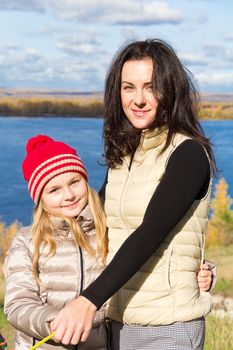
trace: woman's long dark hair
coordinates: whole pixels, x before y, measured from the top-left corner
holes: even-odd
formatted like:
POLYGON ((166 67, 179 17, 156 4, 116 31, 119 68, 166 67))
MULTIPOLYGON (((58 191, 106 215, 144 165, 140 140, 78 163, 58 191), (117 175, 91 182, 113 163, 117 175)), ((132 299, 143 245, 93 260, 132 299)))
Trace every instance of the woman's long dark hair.
POLYGON ((190 73, 181 63, 172 47, 163 41, 158 39, 139 41, 128 44, 122 48, 116 55, 110 67, 106 78, 104 99, 105 111, 104 115, 105 119, 104 125, 105 157, 109 167, 113 168, 122 163, 122 158, 127 155, 133 154, 137 147, 140 141, 141 131, 133 127, 126 117, 123 110, 121 100, 121 76, 122 68, 125 62, 131 60, 139 60, 150 58, 153 63, 153 69, 152 82, 154 93, 158 101, 158 105, 155 119, 149 129, 152 129, 166 125, 168 129, 168 134, 165 146, 163 152, 167 148, 171 141, 174 134, 178 132, 195 139, 203 145, 208 154, 214 170, 216 170, 216 165, 210 142, 204 135, 202 128, 197 118, 198 107, 199 103, 199 96, 192 80, 190 73))

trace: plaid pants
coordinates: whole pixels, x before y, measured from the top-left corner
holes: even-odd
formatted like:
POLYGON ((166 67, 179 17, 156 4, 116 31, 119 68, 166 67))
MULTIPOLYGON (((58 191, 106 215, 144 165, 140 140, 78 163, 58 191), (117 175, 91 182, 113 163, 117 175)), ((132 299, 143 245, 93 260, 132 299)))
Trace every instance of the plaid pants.
POLYGON ((155 326, 150 327, 146 326, 128 325, 112 321, 111 324, 111 350, 203 350, 205 333, 205 322, 204 317, 196 320, 182 323, 176 323, 171 325, 155 326))

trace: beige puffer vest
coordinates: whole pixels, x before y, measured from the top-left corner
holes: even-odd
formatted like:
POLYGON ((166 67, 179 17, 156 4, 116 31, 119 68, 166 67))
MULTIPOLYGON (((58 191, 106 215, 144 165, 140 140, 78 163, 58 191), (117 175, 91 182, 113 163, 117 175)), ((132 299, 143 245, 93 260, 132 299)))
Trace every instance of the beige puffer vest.
MULTIPOLYGON (((211 298, 209 293, 199 291, 196 276, 201 261, 210 200, 210 185, 208 192, 202 200, 195 201, 185 216, 162 243, 160 247, 136 274, 110 299, 107 315, 114 320, 128 324, 151 325, 165 325, 180 321, 186 321, 195 319, 207 314, 211 308, 211 298)), ((173 141, 162 155, 157 157, 164 145, 167 134, 166 130, 143 131, 141 143, 135 154, 129 172, 130 157, 125 157, 123 165, 109 171, 106 189, 105 211, 107 216, 107 221, 109 240, 109 248, 108 263, 125 240, 142 222, 145 211, 155 189, 158 185, 165 171, 168 160, 174 150, 184 141, 189 138, 179 134, 175 135, 173 141)))
MULTIPOLYGON (((50 333, 49 322, 53 320, 57 314, 69 301, 73 300, 80 294, 81 290, 86 288, 89 284, 93 282, 101 272, 103 268, 101 260, 90 256, 87 252, 79 248, 75 243, 72 235, 67 224, 59 218, 52 220, 56 228, 56 238, 57 248, 54 256, 48 256, 48 246, 41 247, 40 251, 39 266, 39 276, 42 283, 39 287, 32 273, 32 258, 34 251, 31 233, 31 227, 24 227, 15 235, 8 257, 5 302, 5 311, 8 320, 16 330, 15 350, 28 350, 35 343, 39 340, 45 337, 50 333)), ((52 342, 41 345, 39 349, 99 350, 107 350, 107 342, 106 331, 104 322, 105 314, 104 307, 97 312, 93 328, 87 341, 76 346, 63 346, 52 342)), ((88 236, 92 245, 96 246, 96 233, 94 229, 93 218, 88 205, 80 215, 78 220, 82 228, 88 236)))

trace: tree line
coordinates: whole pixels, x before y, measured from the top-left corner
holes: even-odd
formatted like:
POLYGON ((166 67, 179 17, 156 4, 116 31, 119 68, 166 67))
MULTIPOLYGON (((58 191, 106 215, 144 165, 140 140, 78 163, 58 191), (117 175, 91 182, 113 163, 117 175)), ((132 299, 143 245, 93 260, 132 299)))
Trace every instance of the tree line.
MULTIPOLYGON (((45 116, 53 116, 94 117, 102 117, 104 112, 104 108, 102 99, 93 99, 89 100, 80 98, 75 99, 53 98, 55 99, 47 98, 17 98, 9 97, 0 99, 0 115, 5 116, 26 116, 30 117, 45 116)), ((233 102, 208 102, 202 101, 200 104, 199 118, 201 119, 208 120, 233 119, 233 102)))

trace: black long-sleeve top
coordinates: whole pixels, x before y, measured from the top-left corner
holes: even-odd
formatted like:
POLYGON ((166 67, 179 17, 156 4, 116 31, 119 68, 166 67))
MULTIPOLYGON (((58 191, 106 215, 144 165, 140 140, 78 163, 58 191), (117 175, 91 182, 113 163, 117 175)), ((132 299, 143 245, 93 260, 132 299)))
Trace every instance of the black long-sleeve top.
MULTIPOLYGON (((208 158, 202 146, 197 142, 193 140, 186 140, 173 152, 168 162, 164 176, 154 192, 146 210, 142 223, 124 242, 110 263, 96 280, 81 293, 99 308, 134 275, 160 245, 161 243, 182 218, 195 200, 203 198, 207 191, 210 177, 210 167, 208 158)), ((106 182, 101 190, 103 195, 106 182)))

